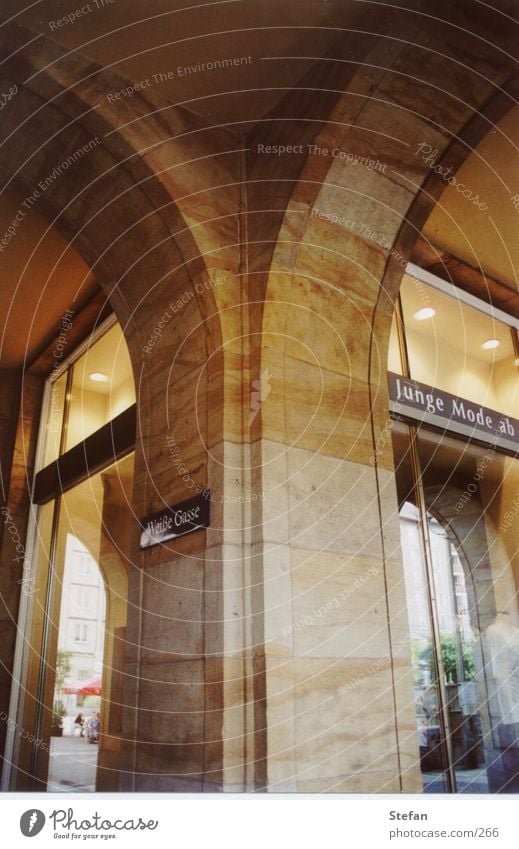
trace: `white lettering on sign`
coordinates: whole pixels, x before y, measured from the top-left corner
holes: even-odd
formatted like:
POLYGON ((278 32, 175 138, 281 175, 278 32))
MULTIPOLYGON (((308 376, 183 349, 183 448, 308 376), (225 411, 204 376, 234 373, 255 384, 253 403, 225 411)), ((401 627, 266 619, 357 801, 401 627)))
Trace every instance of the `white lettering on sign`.
POLYGON ((205 527, 209 527, 210 519, 210 501, 211 495, 210 491, 202 490, 199 496, 153 514, 141 520, 141 537, 140 542, 141 548, 147 548, 198 530, 205 527))
POLYGON ((437 397, 432 393, 424 393, 422 390, 407 383, 402 384, 398 377, 396 381, 397 389, 397 401, 404 401, 406 400, 421 406, 428 412, 432 414, 437 413, 444 414, 444 401, 441 397, 437 397))
POLYGON ((491 415, 483 407, 479 407, 476 412, 470 408, 466 408, 464 403, 462 400, 454 398, 452 401, 452 414, 462 418, 472 424, 477 424, 482 427, 492 428, 494 423, 491 415))
POLYGON ((499 428, 500 432, 508 436, 512 437, 516 435, 516 431, 514 427, 507 416, 503 416, 500 421, 499 428))
POLYGON ((164 534, 171 530, 174 522, 175 527, 182 527, 185 523, 190 523, 198 519, 200 515, 200 506, 196 506, 188 510, 178 510, 174 511, 173 517, 166 515, 154 520, 149 520, 146 527, 147 532, 154 537, 164 534))
POLYGON ((197 506, 187 511, 180 511, 182 510, 175 511, 175 525, 178 527, 186 523, 187 522, 191 522, 199 517, 201 507, 197 506))
POLYGON ((164 516, 157 520, 152 520, 148 522, 146 529, 153 536, 161 534, 166 532, 171 529, 173 522, 172 518, 168 516, 164 516))
POLYGON ((410 405, 421 410, 425 413, 438 416, 447 421, 449 426, 457 424, 469 425, 480 434, 488 435, 493 434, 495 440, 500 438, 517 443, 519 432, 519 422, 512 418, 466 400, 390 373, 390 392, 392 401, 398 402, 403 405, 410 405))

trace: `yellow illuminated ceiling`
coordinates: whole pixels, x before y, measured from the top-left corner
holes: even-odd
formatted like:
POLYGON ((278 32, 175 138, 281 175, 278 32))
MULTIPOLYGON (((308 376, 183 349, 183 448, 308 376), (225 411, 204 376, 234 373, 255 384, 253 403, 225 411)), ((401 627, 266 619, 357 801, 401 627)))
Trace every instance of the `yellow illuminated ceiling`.
POLYGON ((423 234, 434 246, 453 254, 475 267, 480 267, 488 274, 515 289, 519 289, 518 277, 519 261, 519 202, 516 209, 511 200, 516 194, 519 201, 519 107, 514 107, 504 117, 482 140, 456 173, 456 180, 474 192, 488 206, 488 210, 479 210, 453 186, 447 186, 426 223, 423 234))

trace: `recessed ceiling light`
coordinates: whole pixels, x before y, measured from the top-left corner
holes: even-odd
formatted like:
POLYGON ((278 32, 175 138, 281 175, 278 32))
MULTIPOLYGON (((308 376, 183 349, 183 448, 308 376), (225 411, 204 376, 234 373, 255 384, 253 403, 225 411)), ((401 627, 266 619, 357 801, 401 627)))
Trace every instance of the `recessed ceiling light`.
POLYGON ((89 375, 90 380, 91 380, 95 382, 104 382, 108 381, 108 376, 103 373, 98 372, 94 372, 89 375))
POLYGON ((436 314, 436 310, 431 307, 426 307, 418 311, 414 314, 414 318, 420 321, 425 320, 431 318, 436 314))
POLYGON ((486 350, 490 350, 496 348, 500 345, 500 341, 498 339, 492 338, 487 340, 482 344, 482 348, 486 350))

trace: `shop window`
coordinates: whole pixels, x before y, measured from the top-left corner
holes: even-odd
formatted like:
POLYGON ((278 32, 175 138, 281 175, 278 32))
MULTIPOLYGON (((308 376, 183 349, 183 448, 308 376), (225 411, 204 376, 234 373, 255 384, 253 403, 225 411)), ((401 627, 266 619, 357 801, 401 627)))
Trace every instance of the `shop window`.
POLYGON ((43 468, 56 460, 59 456, 82 442, 135 403, 135 394, 133 376, 129 354, 120 326, 111 319, 107 328, 103 329, 64 364, 62 372, 50 376, 46 396, 46 409, 43 426, 43 447, 38 468, 43 468))
MULTIPOLYGON (((519 463, 512 439, 503 445, 481 430, 476 440, 453 429, 451 435, 448 422, 429 421, 421 412, 408 410, 404 417, 393 410, 392 436, 408 616, 420 764, 425 792, 514 793, 519 791, 519 559, 517 493, 519 489, 519 463)), ((517 341, 513 320, 498 322, 484 304, 479 311, 407 275, 402 286, 401 301, 395 313, 389 353, 389 370, 507 416, 516 416, 519 391, 515 353, 517 341), (482 345, 493 338, 493 346, 482 345)))
MULTIPOLYGON (((127 565, 129 557, 132 514, 130 509, 135 437, 135 397, 130 360, 124 337, 114 318, 109 320, 95 337, 78 349, 56 374, 49 376, 41 422, 33 500, 34 517, 31 586, 26 614, 30 623, 30 640, 24 635, 22 650, 25 680, 17 691, 15 709, 20 727, 30 727, 49 744, 57 710, 71 723, 77 714, 77 699, 95 699, 102 712, 105 734, 119 735, 127 603, 127 565), (115 701, 102 700, 105 685, 115 701), (59 670, 68 668, 64 684, 59 670), (85 683, 85 693, 81 692, 79 681, 85 683), (111 605, 107 605, 107 594, 111 593, 111 605)), ((38 747, 13 734, 10 743, 13 764, 30 761, 31 775, 51 791, 70 789, 74 777, 55 776, 49 745, 38 747)), ((94 760, 90 766, 91 785, 95 786, 99 773, 94 760)), ((109 787, 114 769, 107 767, 102 777, 109 787)), ((98 749, 101 767, 105 756, 102 739, 98 749)))
MULTIPOLYGON (((519 387, 517 379, 517 362, 510 326, 489 314, 468 305, 460 298, 448 295, 407 273, 402 280, 400 298, 410 377, 417 381, 513 417, 519 418, 519 387)), ((398 339, 396 313, 391 331, 388 370, 403 375, 398 339)))

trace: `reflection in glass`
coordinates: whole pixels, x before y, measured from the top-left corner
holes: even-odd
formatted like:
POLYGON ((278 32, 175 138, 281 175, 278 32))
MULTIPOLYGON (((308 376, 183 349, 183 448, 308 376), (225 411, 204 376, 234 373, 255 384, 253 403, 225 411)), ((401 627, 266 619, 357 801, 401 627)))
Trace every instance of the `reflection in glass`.
POLYGON ((470 619, 468 594, 463 566, 455 547, 442 526, 433 516, 428 516, 429 536, 432 554, 436 604, 440 626, 441 662, 447 697, 448 718, 456 782, 458 792, 489 792, 485 768, 482 723, 479 708, 479 698, 476 685, 475 636, 470 619))
POLYGON ((47 673, 52 689, 53 710, 62 716, 63 738, 51 739, 47 789, 52 792, 77 790, 94 792, 102 771, 103 788, 108 789, 116 778, 111 761, 113 749, 118 746, 121 733, 121 720, 125 634, 127 614, 127 568, 129 557, 132 515, 130 504, 133 475, 133 455, 129 455, 69 490, 60 497, 59 519, 55 532, 55 577, 51 636, 47 653, 47 673), (86 756, 82 740, 64 745, 62 739, 74 737, 79 713, 86 720, 99 721, 99 737, 86 756), (65 663, 63 675, 58 675, 59 662, 65 663))
POLYGON ((440 716, 440 704, 433 644, 431 621, 429 611, 428 589, 423 556, 418 509, 408 501, 403 507, 400 514, 400 524, 409 625, 415 696, 415 705, 420 753, 420 763, 423 775, 425 792, 444 793, 447 789, 444 774, 445 769, 440 716))
MULTIPOLYGON (((446 686, 452 696, 449 712, 458 788, 467 792, 519 792, 519 674, 517 585, 514 576, 518 547, 518 524, 511 507, 519 489, 519 462, 490 448, 468 445, 463 441, 419 430, 418 441, 423 487, 428 510, 438 520, 445 547, 449 541, 454 548, 454 582, 452 596, 458 608, 457 664, 462 669, 460 658, 470 649, 475 681, 464 679, 464 687, 446 686), (460 595, 460 581, 464 578, 464 592, 460 595), (466 604, 469 614, 459 615, 466 604)), ((431 543, 435 549, 435 563, 441 562, 441 535, 431 533, 431 543)), ((441 585, 440 566, 435 566, 436 593, 441 585)))

